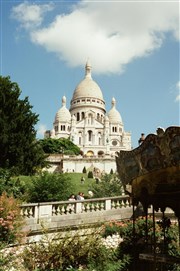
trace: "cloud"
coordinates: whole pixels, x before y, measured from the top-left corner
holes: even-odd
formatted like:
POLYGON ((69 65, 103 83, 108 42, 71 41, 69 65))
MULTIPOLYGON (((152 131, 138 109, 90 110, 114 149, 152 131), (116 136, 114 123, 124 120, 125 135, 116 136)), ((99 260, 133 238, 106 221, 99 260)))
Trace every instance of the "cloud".
POLYGON ((11 18, 12 16, 12 18, 17 20, 23 28, 28 29, 32 29, 32 28, 40 26, 43 20, 43 17, 45 13, 52 10, 53 9, 53 5, 51 4, 46 4, 40 5, 34 4, 30 4, 26 1, 12 8, 11 18))
MULTIPOLYGON (((160 48, 165 38, 165 33, 172 33, 175 39, 179 40, 179 14, 178 3, 174 2, 138 1, 107 2, 89 1, 83 0, 72 6, 71 12, 64 14, 58 14, 51 23, 46 27, 31 28, 29 32, 31 40, 34 43, 42 46, 49 52, 54 52, 59 58, 71 66, 76 66, 83 65, 89 56, 93 65, 93 71, 99 73, 121 73, 127 64, 137 58, 147 56, 155 50, 160 48)), ((16 17, 20 22, 25 24, 31 20, 33 12, 27 13, 34 7, 36 7, 34 14, 34 21, 39 25, 41 24, 43 12, 48 11, 47 5, 28 5, 25 1, 23 20, 20 20, 22 5, 16 6, 16 17)))
POLYGON ((176 85, 176 89, 177 89, 179 94, 176 96, 175 101, 175 102, 179 102, 180 100, 180 81, 178 81, 176 85))
POLYGON ((47 129, 46 125, 42 124, 39 124, 38 128, 37 129, 37 137, 41 137, 40 138, 44 137, 44 134, 47 129))

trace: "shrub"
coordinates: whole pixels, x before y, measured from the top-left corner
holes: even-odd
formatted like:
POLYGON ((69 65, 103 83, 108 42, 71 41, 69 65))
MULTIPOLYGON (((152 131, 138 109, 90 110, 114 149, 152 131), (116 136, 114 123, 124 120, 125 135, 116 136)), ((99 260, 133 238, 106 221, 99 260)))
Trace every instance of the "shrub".
MULTIPOLYGON (((146 219, 143 217, 139 217, 141 218, 136 219, 135 226, 135 231, 133 235, 133 220, 120 221, 120 222, 115 221, 105 224, 102 231, 102 236, 105 237, 110 236, 113 234, 117 233, 123 238, 123 242, 120 243, 117 250, 117 254, 119 259, 123 259, 124 255, 129 255, 133 260, 134 264, 136 264, 137 271, 139 268, 138 264, 140 264, 139 259, 139 254, 147 250, 146 235, 146 219)), ((160 223, 156 223, 156 244, 158 252, 163 254, 166 250, 166 253, 175 258, 180 258, 180 250, 178 247, 178 229, 177 225, 172 225, 168 224, 165 229, 166 247, 164 245, 164 234, 162 225, 162 221, 158 222, 160 223)), ((148 217, 147 224, 148 241, 151 243, 153 239, 153 222, 151 217, 148 217)), ((178 270, 176 265, 170 265, 168 270, 174 270, 172 271, 178 270)), ((128 270, 134 270, 130 264, 128 270)), ((157 267, 157 271, 161 270, 161 267, 157 267)))
POLYGON ((28 201, 31 202, 46 202, 57 201, 66 200, 68 199, 70 194, 72 194, 74 190, 74 186, 66 174, 58 173, 53 173, 55 174, 44 172, 40 175, 40 176, 32 178, 32 184, 30 188, 29 186, 28 198, 29 196, 28 201))
POLYGON ((0 196, 0 240, 1 242, 9 244, 10 243, 14 243, 21 240, 24 236, 23 232, 22 231, 22 227, 24 223, 20 212, 21 212, 19 205, 19 202, 11 196, 7 196, 7 195, 8 194, 4 193, 0 196))
POLYGON ((92 184, 89 188, 93 193, 95 198, 108 197, 118 196, 122 194, 122 184, 120 181, 116 176, 108 174, 105 174, 101 179, 101 181, 97 184, 92 184))
POLYGON ((82 173, 86 174, 87 172, 85 165, 82 172, 82 173))
POLYGON ((94 172, 90 171, 88 173, 88 178, 93 178, 93 173, 94 172))
POLYGON ((64 235, 62 239, 61 233, 55 236, 54 240, 48 238, 47 236, 37 244, 30 244, 25 250, 23 255, 24 265, 27 270, 33 270, 37 268, 39 271, 44 270, 75 270, 84 270, 89 271, 94 269, 97 271, 123 271, 119 267, 124 262, 118 260, 114 251, 109 249, 102 245, 101 238, 98 232, 94 231, 89 235, 89 231, 85 232, 82 236, 82 230, 81 235, 80 232, 67 232, 65 236, 64 235))

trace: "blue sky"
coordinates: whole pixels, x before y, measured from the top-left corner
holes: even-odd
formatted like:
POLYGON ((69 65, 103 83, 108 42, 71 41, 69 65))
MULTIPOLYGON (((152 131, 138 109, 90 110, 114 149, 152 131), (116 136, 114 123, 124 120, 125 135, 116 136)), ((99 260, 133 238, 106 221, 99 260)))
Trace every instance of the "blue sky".
POLYGON ((39 114, 39 121, 36 127, 38 138, 42 138, 42 134, 45 129, 52 129, 55 114, 61 106, 61 99, 64 94, 67 98, 67 105, 68 109, 75 87, 84 77, 84 66, 89 57, 92 65, 92 76, 103 92, 107 113, 110 109, 112 96, 116 98, 116 106, 123 119, 125 130, 132 132, 132 146, 137 147, 138 138, 142 132, 146 135, 156 132, 157 127, 167 127, 180 124, 180 106, 179 49, 179 1, 135 1, 64 1, 16 1, 0 0, 1 17, 0 26, 1 33, 0 54, 0 73, 4 76, 10 76, 12 80, 18 83, 22 91, 22 98, 28 96, 34 112, 39 114))

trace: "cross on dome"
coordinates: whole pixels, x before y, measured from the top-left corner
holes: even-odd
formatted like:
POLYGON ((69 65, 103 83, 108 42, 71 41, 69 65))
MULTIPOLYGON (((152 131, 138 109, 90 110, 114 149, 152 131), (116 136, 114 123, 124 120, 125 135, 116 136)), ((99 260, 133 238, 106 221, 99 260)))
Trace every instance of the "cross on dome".
POLYGON ((91 73, 92 67, 90 63, 90 62, 89 58, 86 63, 85 70, 86 70, 85 77, 87 78, 91 78, 91 73))

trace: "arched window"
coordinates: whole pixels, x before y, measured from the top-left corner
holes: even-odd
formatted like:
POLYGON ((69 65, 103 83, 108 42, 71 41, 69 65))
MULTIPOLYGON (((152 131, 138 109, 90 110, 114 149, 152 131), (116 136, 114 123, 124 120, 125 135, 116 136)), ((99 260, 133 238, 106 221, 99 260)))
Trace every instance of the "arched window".
POLYGON ((85 117, 85 113, 83 111, 81 114, 81 118, 84 119, 85 117))
POLYGON ((92 124, 93 122, 93 116, 94 115, 90 114, 88 116, 88 124, 92 124))
POLYGON ((79 132, 79 145, 83 144, 82 143, 82 134, 83 133, 79 132))
POLYGON ((101 138, 101 133, 98 133, 98 143, 100 146, 102 142, 100 141, 102 141, 101 138))
POLYGON ((91 143, 92 139, 92 131, 90 129, 88 132, 88 141, 90 141, 91 143))
POLYGON ((77 121, 81 120, 80 119, 80 115, 78 111, 77 116, 77 121))

